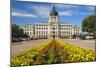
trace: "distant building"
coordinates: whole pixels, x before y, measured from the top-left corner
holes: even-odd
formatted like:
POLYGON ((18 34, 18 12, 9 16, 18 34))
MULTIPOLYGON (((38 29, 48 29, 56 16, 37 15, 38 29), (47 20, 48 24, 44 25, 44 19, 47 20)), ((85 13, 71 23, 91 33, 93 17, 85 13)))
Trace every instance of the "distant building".
POLYGON ((77 25, 67 24, 59 22, 59 17, 58 13, 55 8, 54 6, 53 9, 51 11, 48 19, 49 19, 47 23, 45 22, 36 23, 32 25, 29 24, 24 26, 23 28, 24 32, 25 33, 29 35, 30 37, 41 38, 52 38, 54 35, 56 38, 65 37, 72 37, 74 35, 79 35, 80 33, 80 27, 76 26, 77 25))
POLYGON ((29 25, 25 25, 23 29, 24 33, 31 37, 32 37, 36 34, 34 34, 35 30, 34 29, 34 25, 33 25, 27 24, 29 25))

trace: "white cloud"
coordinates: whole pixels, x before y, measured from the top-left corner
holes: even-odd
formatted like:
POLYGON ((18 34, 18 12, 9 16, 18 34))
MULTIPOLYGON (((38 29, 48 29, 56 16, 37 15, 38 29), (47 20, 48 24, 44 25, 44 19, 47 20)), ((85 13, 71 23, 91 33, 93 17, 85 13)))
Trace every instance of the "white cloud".
POLYGON ((95 7, 93 6, 89 6, 86 8, 90 11, 95 11, 95 7))
MULTIPOLYGON (((48 17, 50 12, 52 8, 51 9, 47 6, 32 6, 34 7, 30 7, 38 14, 35 14, 39 17, 43 18, 47 18, 48 17)), ((58 12, 60 16, 72 16, 72 13, 69 11, 60 11, 62 12, 58 12)), ((59 6, 60 6, 60 5, 59 4, 59 6)), ((61 6, 62 6, 62 5, 61 4, 61 6)), ((64 5, 63 6, 64 8, 64 5)), ((71 7, 71 6, 70 5, 70 7, 71 7)))
POLYGON ((42 12, 37 11, 37 16, 38 16, 42 18, 47 18, 49 16, 49 12, 41 11, 42 12))
POLYGON ((49 10, 49 8, 45 6, 33 6, 32 9, 37 10, 43 10, 41 11, 47 10, 45 11, 49 10))
POLYGON ((12 16, 16 16, 25 17, 31 17, 36 18, 38 16, 31 14, 27 14, 29 13, 24 14, 24 13, 12 12, 12 16))
POLYGON ((36 15, 42 18, 47 18, 49 15, 50 10, 49 7, 43 6, 34 6, 30 8, 34 9, 32 10, 36 12, 36 15))
POLYGON ((25 10, 19 9, 12 8, 12 12, 23 13, 27 13, 25 10))
POLYGON ((62 16, 72 16, 72 13, 68 11, 62 11, 64 12, 59 12, 59 15, 62 16))
POLYGON ((80 15, 87 15, 85 16, 90 15, 94 15, 96 13, 92 12, 80 12, 80 15))
POLYGON ((71 8, 79 8, 81 6, 75 5, 70 5, 60 4, 56 4, 56 6, 60 8, 65 8, 63 9, 68 8, 66 9, 71 8))
POLYGON ((32 5, 28 7, 26 7, 34 12, 33 14, 29 14, 28 12, 21 10, 17 10, 13 8, 12 11, 12 16, 17 16, 28 17, 32 17, 37 18, 35 17, 43 18, 47 18, 49 15, 50 10, 49 7, 44 6, 40 6, 32 5))

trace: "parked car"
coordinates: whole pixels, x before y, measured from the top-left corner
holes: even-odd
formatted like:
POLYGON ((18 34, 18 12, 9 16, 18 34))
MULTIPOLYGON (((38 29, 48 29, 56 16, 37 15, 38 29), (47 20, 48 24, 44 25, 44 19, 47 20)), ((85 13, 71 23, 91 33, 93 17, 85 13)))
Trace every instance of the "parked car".
POLYGON ((22 41, 21 38, 13 37, 12 40, 12 42, 18 42, 22 41))
POLYGON ((93 36, 86 36, 86 39, 93 39, 93 36))
POLYGON ((28 40, 26 38, 22 38, 23 42, 24 41, 28 40))

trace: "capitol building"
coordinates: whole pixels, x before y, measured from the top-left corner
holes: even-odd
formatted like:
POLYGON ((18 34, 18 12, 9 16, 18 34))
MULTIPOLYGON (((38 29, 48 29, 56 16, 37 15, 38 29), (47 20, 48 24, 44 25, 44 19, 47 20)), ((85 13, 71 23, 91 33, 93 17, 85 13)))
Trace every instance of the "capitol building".
POLYGON ((56 38, 67 38, 68 36, 68 38, 73 36, 74 35, 78 36, 79 34, 80 36, 80 27, 76 25, 74 25, 67 23, 63 23, 59 22, 59 15, 55 8, 56 7, 53 7, 50 13, 48 18, 48 22, 44 22, 34 23, 33 25, 31 24, 24 25, 23 28, 24 33, 31 37, 40 38, 52 38, 54 36, 56 38))

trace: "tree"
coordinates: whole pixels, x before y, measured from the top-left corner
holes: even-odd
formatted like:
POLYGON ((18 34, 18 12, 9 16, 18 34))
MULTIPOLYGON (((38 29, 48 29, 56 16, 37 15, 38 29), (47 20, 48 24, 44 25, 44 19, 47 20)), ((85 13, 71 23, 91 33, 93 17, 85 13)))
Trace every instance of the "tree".
POLYGON ((82 30, 83 32, 87 32, 90 33, 88 34, 93 33, 94 38, 95 38, 96 26, 96 16, 92 15, 91 16, 85 17, 85 18, 82 23, 82 30))
POLYGON ((77 36, 75 34, 71 37, 73 37, 74 40, 77 36))
POLYGON ((28 38, 29 37, 26 33, 21 36, 24 38, 28 38))
POLYGON ((12 37, 17 37, 18 38, 22 36, 23 35, 23 31, 18 25, 14 24, 13 23, 11 27, 12 31, 12 37))

